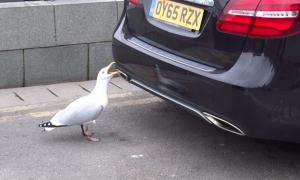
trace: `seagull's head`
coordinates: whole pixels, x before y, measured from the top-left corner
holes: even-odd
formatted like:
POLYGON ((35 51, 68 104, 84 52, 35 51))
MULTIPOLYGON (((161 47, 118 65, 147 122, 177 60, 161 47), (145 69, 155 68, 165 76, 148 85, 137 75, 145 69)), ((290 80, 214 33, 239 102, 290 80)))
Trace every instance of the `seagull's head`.
POLYGON ((109 82, 112 78, 120 74, 120 72, 115 68, 114 67, 115 62, 110 63, 108 66, 107 66, 103 68, 99 71, 97 79, 100 80, 109 82))

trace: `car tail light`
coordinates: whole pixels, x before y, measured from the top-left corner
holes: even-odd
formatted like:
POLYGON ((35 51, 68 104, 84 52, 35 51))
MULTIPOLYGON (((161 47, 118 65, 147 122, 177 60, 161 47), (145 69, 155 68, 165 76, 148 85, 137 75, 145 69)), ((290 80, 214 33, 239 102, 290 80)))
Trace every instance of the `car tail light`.
POLYGON ((141 4, 140 0, 129 0, 130 3, 134 5, 138 5, 141 4))
POLYGON ((300 0, 230 0, 230 1, 225 8, 217 24, 217 29, 222 32, 244 36, 256 37, 261 38, 278 38, 290 36, 300 32, 300 22, 299 18, 300 6, 300 0))

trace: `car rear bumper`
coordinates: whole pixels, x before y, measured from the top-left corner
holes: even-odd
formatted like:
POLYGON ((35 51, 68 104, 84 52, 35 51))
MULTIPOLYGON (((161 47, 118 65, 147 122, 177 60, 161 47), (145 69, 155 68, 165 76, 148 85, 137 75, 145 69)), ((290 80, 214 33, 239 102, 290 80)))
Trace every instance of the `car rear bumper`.
POLYGON ((227 72, 219 73, 214 69, 210 67, 196 63, 194 64, 181 58, 160 50, 141 41, 133 37, 128 38, 126 34, 123 19, 114 35, 113 44, 113 54, 119 68, 127 76, 129 81, 156 95, 173 102, 182 107, 187 109, 213 124, 207 115, 214 117, 218 120, 224 120, 230 126, 235 127, 241 132, 237 134, 260 138, 300 142, 300 113, 299 102, 295 101, 295 97, 299 97, 300 93, 289 90, 274 90, 274 81, 277 70, 271 60, 258 59, 246 57, 248 53, 244 53, 235 65, 227 72))

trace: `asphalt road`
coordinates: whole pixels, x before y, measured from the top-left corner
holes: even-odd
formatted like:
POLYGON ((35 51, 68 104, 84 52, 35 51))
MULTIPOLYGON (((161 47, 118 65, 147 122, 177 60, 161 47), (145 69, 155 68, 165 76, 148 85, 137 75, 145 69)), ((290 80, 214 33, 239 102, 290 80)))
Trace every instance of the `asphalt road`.
POLYGON ((71 100, 58 101, 13 108, 0 109, 0 163, 0 179, 81 179, 106 179, 178 179, 182 180, 191 179, 300 179, 300 145, 296 144, 257 140, 233 135, 211 126, 204 121, 192 115, 142 91, 131 93, 117 94, 111 97, 110 104, 94 126, 93 129, 97 137, 101 138, 100 142, 88 142, 81 135, 80 127, 71 127, 56 129, 49 133, 40 133, 41 129, 36 126, 39 122, 49 120, 52 115, 67 104, 71 100))

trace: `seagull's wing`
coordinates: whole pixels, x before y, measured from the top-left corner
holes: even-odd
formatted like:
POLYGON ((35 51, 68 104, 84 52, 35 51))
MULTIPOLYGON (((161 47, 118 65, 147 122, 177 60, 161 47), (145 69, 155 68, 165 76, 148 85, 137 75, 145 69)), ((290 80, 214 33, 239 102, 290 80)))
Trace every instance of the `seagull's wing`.
POLYGON ((63 110, 59 112, 51 119, 51 123, 55 125, 74 125, 81 124, 95 120, 101 113, 103 111, 104 107, 97 103, 94 98, 89 96, 85 96, 78 99, 74 101, 70 104, 63 110))

